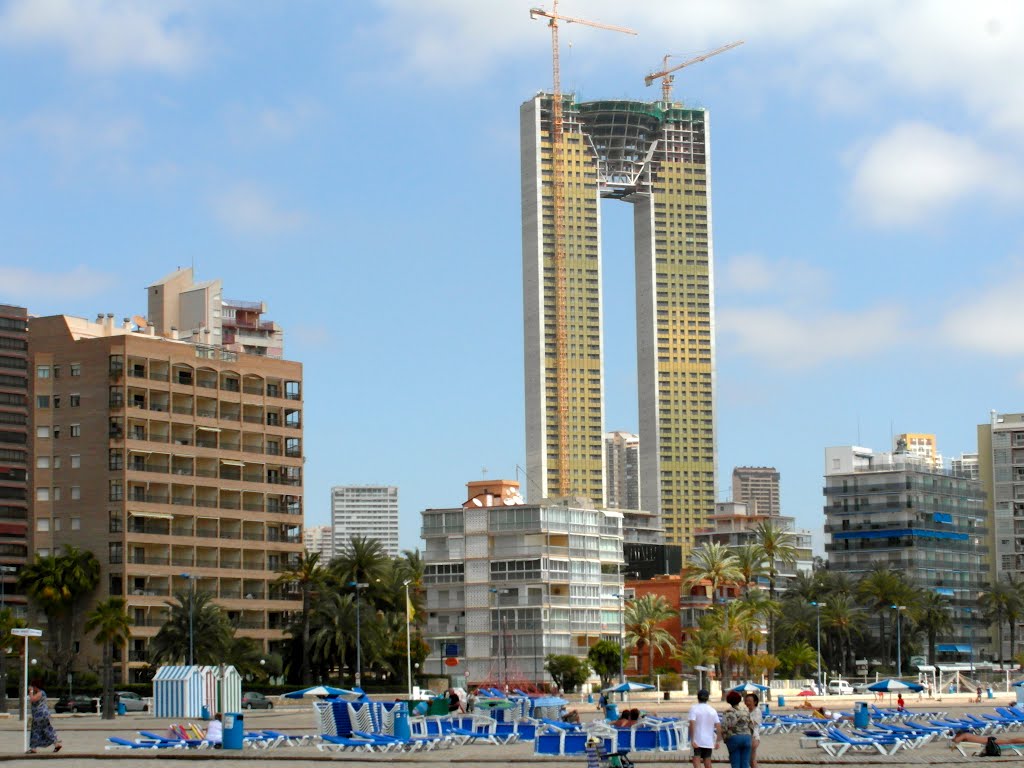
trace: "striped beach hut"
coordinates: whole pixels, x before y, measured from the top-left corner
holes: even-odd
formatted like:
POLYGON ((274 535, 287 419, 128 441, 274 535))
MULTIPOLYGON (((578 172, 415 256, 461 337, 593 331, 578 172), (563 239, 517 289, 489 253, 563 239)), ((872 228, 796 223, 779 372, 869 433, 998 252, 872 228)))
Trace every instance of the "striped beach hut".
POLYGON ((201 666, 203 695, 202 702, 208 709, 210 714, 218 712, 241 712, 242 682, 240 673, 231 665, 201 666))
POLYGON ((159 718, 165 717, 200 718, 202 713, 203 695, 203 676, 200 666, 164 666, 159 668, 153 680, 154 690, 154 715, 159 718))

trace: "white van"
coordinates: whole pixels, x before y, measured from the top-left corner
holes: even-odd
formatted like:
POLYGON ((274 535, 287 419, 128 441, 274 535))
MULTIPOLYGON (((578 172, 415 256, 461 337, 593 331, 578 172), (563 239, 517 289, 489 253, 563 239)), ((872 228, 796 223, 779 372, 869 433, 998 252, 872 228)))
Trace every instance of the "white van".
POLYGON ((828 693, 831 695, 853 695, 853 687, 848 681, 842 680, 833 680, 828 682, 828 693))

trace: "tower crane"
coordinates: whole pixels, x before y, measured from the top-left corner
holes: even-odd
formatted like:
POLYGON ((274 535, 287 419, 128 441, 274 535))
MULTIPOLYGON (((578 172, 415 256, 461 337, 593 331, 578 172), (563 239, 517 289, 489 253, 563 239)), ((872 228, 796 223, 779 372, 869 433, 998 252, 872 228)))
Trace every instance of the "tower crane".
POLYGON ((559 42, 559 22, 572 23, 634 35, 638 33, 630 29, 558 14, 558 0, 552 0, 551 12, 538 8, 531 8, 530 19, 546 18, 551 32, 553 81, 550 138, 552 162, 552 184, 554 241, 555 318, 555 359, 558 426, 558 452, 559 486, 555 495, 569 495, 572 490, 569 477, 569 400, 567 321, 567 278, 565 236, 565 155, 563 123, 563 108, 560 77, 559 42))
POLYGON ((664 55, 662 71, 647 75, 644 79, 645 85, 650 86, 657 78, 662 78, 662 101, 667 102, 671 101, 673 73, 681 69, 742 45, 746 41, 740 40, 722 46, 700 56, 692 58, 672 67, 667 66, 672 54, 664 55))

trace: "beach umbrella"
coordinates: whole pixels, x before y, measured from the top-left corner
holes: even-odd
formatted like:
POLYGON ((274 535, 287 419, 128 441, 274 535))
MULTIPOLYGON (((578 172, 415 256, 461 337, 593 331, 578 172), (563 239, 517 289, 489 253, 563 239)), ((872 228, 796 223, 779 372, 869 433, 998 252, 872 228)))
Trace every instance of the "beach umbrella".
POLYGON ((532 704, 536 707, 560 707, 569 703, 566 699, 559 697, 549 696, 535 698, 532 704))
POLYGON ((868 686, 868 691, 895 693, 893 692, 910 691, 917 692, 923 690, 923 686, 913 682, 909 682, 891 678, 887 678, 879 681, 868 686))
POLYGON ((812 690, 808 689, 804 689, 799 692, 796 696, 811 696, 818 695, 812 690))
POLYGON ((1012 687, 1024 687, 1024 680, 1020 680, 1011 684, 1012 687))
POLYGON ((750 682, 746 682, 732 689, 734 691, 744 693, 758 693, 765 692, 770 689, 766 686, 750 682))
POLYGON ((283 694, 284 698, 299 699, 309 696, 326 697, 331 696, 338 697, 342 696, 349 697, 359 697, 365 695, 361 690, 355 690, 345 689, 322 685, 320 685, 283 694))
POLYGON ((654 690, 655 686, 647 684, 629 681, 603 690, 602 693, 627 693, 632 692, 654 690))

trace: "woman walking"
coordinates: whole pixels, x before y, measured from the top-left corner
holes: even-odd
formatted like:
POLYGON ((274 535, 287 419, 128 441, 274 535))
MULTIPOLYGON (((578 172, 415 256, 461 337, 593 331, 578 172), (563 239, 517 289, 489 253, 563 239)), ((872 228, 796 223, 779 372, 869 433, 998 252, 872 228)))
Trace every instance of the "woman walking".
POLYGON ((750 758, 752 742, 753 726, 749 712, 745 707, 738 707, 743 698, 738 691, 730 691, 725 699, 730 708, 721 714, 721 726, 722 736, 729 753, 731 768, 750 768, 750 758))
POLYGON ((34 682, 28 689, 31 711, 31 728, 28 754, 35 754, 39 748, 54 745, 54 753, 59 752, 62 745, 50 721, 50 713, 45 692, 41 690, 38 682, 34 682))

